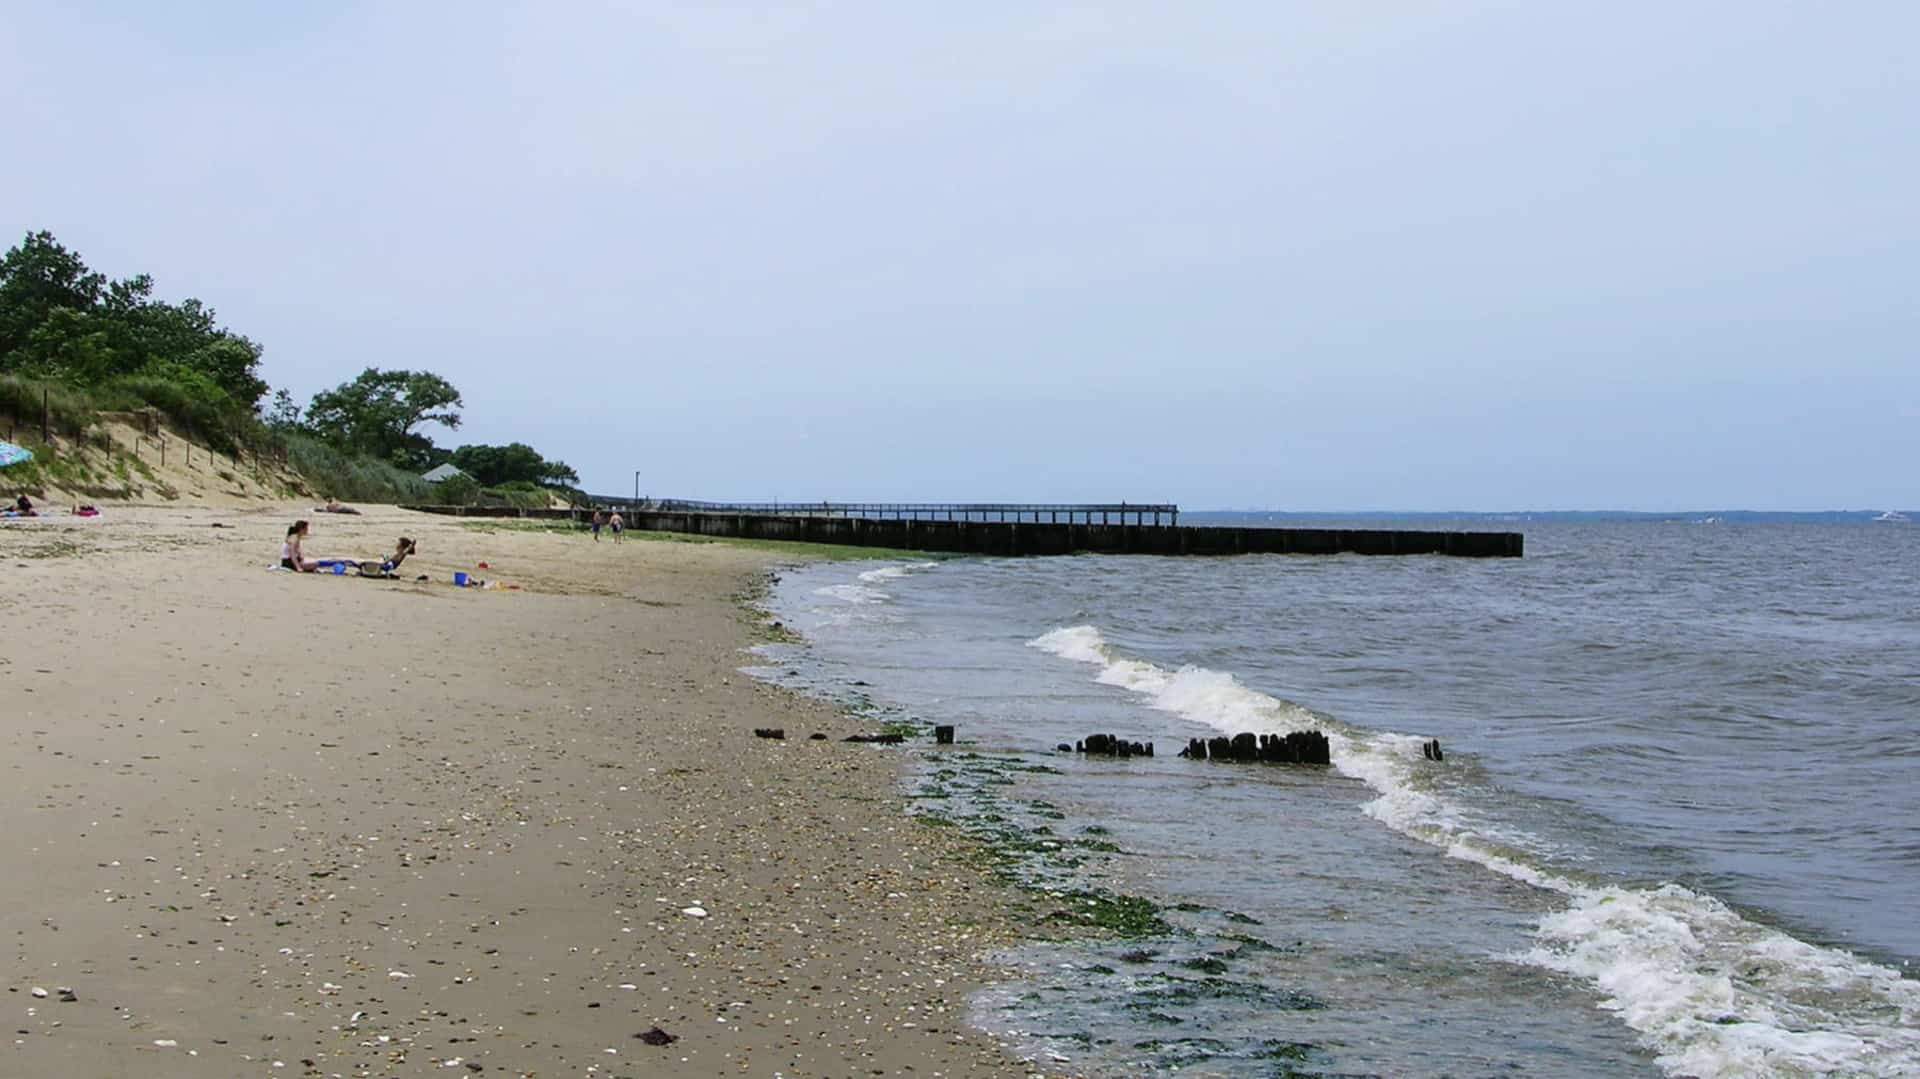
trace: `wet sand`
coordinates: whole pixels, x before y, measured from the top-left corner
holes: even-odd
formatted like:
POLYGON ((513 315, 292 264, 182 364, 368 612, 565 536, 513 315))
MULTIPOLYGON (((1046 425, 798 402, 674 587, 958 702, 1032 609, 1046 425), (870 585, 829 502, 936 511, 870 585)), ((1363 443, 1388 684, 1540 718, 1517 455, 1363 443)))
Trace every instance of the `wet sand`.
POLYGON ((978 955, 1006 939, 1007 895, 966 865, 956 837, 906 818, 895 787, 899 751, 839 742, 856 722, 738 674, 754 625, 736 603, 770 556, 728 547, 474 529, 385 508, 358 518, 306 514, 303 506, 245 510, 111 508, 101 521, 18 522, 0 529, 0 735, 7 782, 0 789, 0 923, 8 965, 2 1076, 503 1075, 991 1076, 1036 1074, 965 1025, 963 996, 982 976, 978 955), (269 571, 286 523, 297 513, 316 519, 308 555, 378 556, 402 530, 421 542, 403 583, 269 571), (518 591, 457 590, 446 583, 454 569, 524 586, 518 591), (752 738, 754 727, 785 727, 786 742, 752 738), (657 1028, 676 1039, 660 1046, 638 1037, 657 1028))

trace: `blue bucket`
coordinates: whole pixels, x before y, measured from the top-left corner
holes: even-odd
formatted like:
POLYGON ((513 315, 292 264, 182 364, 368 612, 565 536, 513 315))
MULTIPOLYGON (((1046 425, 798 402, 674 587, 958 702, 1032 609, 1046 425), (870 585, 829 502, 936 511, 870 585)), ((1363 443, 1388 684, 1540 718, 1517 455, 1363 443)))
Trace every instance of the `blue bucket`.
POLYGON ((336 575, 344 575, 346 568, 345 564, 341 562, 334 562, 331 568, 332 573, 336 575))
POLYGON ((467 586, 469 579, 468 574, 462 571, 456 571, 453 575, 453 584, 458 587, 463 587, 467 586))

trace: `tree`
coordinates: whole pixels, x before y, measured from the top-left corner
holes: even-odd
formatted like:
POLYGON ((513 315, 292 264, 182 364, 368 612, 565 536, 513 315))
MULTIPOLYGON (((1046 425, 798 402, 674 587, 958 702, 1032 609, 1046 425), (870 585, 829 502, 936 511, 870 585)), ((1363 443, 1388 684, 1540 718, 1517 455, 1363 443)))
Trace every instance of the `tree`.
POLYGON ((578 484, 578 475, 563 462, 547 460, 531 447, 523 443, 515 442, 504 446, 484 445, 464 445, 453 451, 450 459, 454 465, 488 487, 517 482, 548 486, 569 486, 578 484))
POLYGON ((153 299, 153 280, 144 273, 113 283, 89 269, 79 255, 61 246, 49 232, 30 233, 0 260, 0 371, 20 371, 88 386, 131 375, 166 378, 183 369, 206 376, 189 381, 218 388, 218 394, 202 403, 224 409, 255 408, 268 387, 256 374, 263 349, 253 341, 217 325, 214 311, 192 297, 175 305, 153 299))
POLYGON ((35 330, 58 309, 87 313, 99 301, 105 282, 104 276, 90 270, 78 254, 61 246, 50 232, 28 233, 21 243, 0 257, 0 370, 13 370, 15 354, 24 347, 35 330))
POLYGON ((269 426, 281 430, 298 430, 302 424, 302 411, 293 398, 289 391, 283 388, 275 392, 271 406, 265 410, 263 418, 269 426))
POLYGON ((434 423, 457 430, 462 418, 455 409, 463 406, 460 392, 445 379, 430 372, 368 368, 352 381, 315 395, 307 410, 307 426, 339 448, 389 460, 399 466, 419 470, 434 448, 430 439, 414 429, 424 424, 434 423))

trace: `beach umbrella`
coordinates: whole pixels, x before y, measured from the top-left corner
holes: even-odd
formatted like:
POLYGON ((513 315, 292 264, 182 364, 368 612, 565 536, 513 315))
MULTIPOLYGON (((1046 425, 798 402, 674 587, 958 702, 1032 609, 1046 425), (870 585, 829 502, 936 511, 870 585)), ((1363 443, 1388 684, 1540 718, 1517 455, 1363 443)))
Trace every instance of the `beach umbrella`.
POLYGON ((0 439, 0 468, 30 460, 33 455, 31 450, 0 439))

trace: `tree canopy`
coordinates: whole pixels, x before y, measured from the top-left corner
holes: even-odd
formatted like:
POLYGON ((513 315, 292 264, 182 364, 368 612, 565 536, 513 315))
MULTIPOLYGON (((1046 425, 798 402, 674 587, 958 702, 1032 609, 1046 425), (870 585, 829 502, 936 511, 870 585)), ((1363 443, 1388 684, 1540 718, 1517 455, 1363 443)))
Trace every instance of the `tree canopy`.
POLYGON ((450 457, 452 463, 485 486, 492 487, 510 483, 528 483, 544 486, 576 486, 580 479, 573 469, 560 461, 546 459, 531 447, 523 443, 515 442, 503 446, 487 445, 464 445, 453 451, 450 457))
POLYGON ((447 379, 430 371, 366 369, 354 379, 314 396, 305 413, 285 388, 266 401, 269 386, 258 375, 263 350, 257 343, 220 325, 212 308, 192 297, 174 303, 156 299, 153 278, 143 273, 115 281, 95 270, 47 231, 31 232, 0 258, 0 378, 63 383, 79 391, 91 409, 153 408, 227 453, 265 442, 326 444, 331 453, 372 457, 415 473, 450 460, 486 487, 573 487, 580 479, 563 461, 548 460, 523 442, 440 449, 423 429, 435 424, 456 431, 461 423, 462 395, 447 379))
POLYGON ((211 403, 251 412, 268 388, 256 373, 262 352, 260 345, 217 324, 214 311, 195 298, 172 304, 153 298, 153 280, 145 273, 115 282, 88 268, 79 254, 61 245, 50 232, 30 233, 0 259, 0 373, 24 374, 88 386, 127 376, 155 376, 199 386, 227 400, 211 403))
POLYGON ((434 450, 433 440, 415 429, 431 422, 456 430, 462 420, 457 408, 464 406, 459 391, 444 378, 432 372, 403 370, 384 371, 369 367, 353 380, 315 395, 306 412, 306 426, 338 447, 387 460, 397 465, 417 470, 428 467, 434 450))

